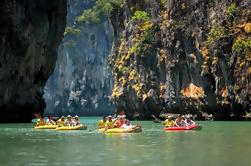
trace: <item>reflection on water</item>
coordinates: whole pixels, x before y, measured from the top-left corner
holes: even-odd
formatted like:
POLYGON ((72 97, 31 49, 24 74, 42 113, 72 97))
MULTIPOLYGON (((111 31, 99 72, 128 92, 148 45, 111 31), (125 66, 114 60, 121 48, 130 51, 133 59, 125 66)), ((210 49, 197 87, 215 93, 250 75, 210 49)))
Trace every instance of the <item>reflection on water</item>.
POLYGON ((204 128, 199 131, 177 132, 166 132, 162 130, 161 124, 153 123, 149 121, 140 122, 143 128, 143 133, 121 134, 108 134, 98 133, 96 127, 97 118, 81 118, 81 121, 86 122, 89 130, 73 131, 34 130, 32 124, 0 124, 0 149, 1 165, 7 166, 18 165, 40 165, 94 165, 134 165, 199 165, 207 166, 216 165, 250 165, 251 161, 250 155, 251 139, 251 133, 250 131, 251 123, 243 122, 201 122, 204 128))

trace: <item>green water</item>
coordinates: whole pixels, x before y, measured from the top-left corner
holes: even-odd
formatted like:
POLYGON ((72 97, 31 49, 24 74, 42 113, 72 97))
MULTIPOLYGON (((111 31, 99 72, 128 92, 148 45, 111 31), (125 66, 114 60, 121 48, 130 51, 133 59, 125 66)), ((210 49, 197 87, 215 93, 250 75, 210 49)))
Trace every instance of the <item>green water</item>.
POLYGON ((163 132, 161 124, 155 124, 150 121, 140 122, 144 132, 137 134, 104 134, 95 132, 97 117, 89 117, 80 119, 88 125, 89 130, 83 131, 65 131, 43 130, 37 130, 33 129, 33 124, 0 124, 0 166, 27 166, 60 165, 78 165, 85 166, 90 165, 94 166, 103 165, 117 165, 121 166, 132 165, 140 165, 144 166, 151 165, 181 165, 212 166, 216 165, 223 166, 251 166, 251 122, 201 122, 203 129, 198 131, 178 132, 163 132))

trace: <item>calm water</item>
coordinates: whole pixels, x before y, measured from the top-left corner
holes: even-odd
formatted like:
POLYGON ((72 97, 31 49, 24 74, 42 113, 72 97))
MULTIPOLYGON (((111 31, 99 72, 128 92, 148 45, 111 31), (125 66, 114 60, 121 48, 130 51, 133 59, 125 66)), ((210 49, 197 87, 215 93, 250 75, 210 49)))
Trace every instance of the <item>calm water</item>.
POLYGON ((99 165, 117 165, 121 166, 128 165, 182 165, 210 166, 214 165, 225 166, 234 166, 238 165, 242 166, 251 166, 251 122, 201 122, 203 129, 198 131, 180 132, 163 132, 161 124, 156 124, 149 121, 145 122, 140 122, 143 127, 143 132, 138 134, 103 134, 96 131, 96 123, 99 118, 95 117, 81 118, 81 120, 88 125, 89 129, 85 131, 65 131, 43 130, 37 130, 33 129, 33 124, 0 124, 0 166, 15 166, 20 165, 24 166, 63 165, 79 165, 83 166, 90 165, 94 166, 99 165))

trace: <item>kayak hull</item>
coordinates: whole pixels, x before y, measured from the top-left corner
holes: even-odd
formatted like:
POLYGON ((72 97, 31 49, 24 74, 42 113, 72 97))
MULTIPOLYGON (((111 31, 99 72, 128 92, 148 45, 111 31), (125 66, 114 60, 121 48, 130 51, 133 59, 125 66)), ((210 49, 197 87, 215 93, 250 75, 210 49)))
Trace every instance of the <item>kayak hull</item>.
POLYGON ((78 126, 69 126, 57 127, 56 130, 85 130, 88 128, 86 126, 82 125, 78 126))
POLYGON ((99 132, 108 133, 137 133, 142 132, 141 128, 136 128, 132 129, 134 128, 126 129, 118 128, 114 128, 112 129, 106 129, 108 130, 102 129, 98 129, 99 132))
POLYGON ((59 126, 55 125, 44 125, 42 126, 36 126, 33 128, 38 129, 55 129, 59 126))
POLYGON ((194 125, 193 125, 185 127, 165 127, 164 130, 169 131, 173 131, 173 130, 177 131, 192 130, 199 129, 200 127, 200 126, 196 124, 194 125))

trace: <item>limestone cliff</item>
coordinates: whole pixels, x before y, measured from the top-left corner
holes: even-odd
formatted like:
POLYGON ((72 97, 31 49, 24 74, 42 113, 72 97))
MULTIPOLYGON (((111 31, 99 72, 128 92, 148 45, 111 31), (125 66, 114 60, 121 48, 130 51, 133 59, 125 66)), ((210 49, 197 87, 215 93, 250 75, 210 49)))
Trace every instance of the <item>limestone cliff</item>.
POLYGON ((194 0, 190 1, 180 0, 125 0, 119 8, 114 9, 111 14, 111 18, 115 34, 113 49, 109 62, 112 69, 115 81, 112 96, 118 111, 125 111, 131 118, 135 112, 139 113, 141 117, 149 118, 152 113, 158 115, 161 111, 165 112, 186 113, 188 112, 200 115, 204 112, 211 113, 218 119, 240 119, 244 113, 250 111, 251 85, 251 70, 250 66, 251 60, 251 40, 250 36, 251 28, 250 1, 246 0, 232 0, 226 1, 220 0, 216 1, 212 0, 194 0))
POLYGON ((66 10, 67 4, 66 0, 1 0, 0 5, 0 58, 0 122, 30 122, 34 112, 44 113, 45 103, 42 97, 43 93, 43 89, 48 78, 53 71, 57 56, 57 48, 62 38, 65 27, 66 10))
POLYGON ((67 22, 67 26, 62 44, 60 45, 58 53, 59 54, 54 72, 48 81, 45 90, 45 94, 44 96, 47 104, 45 113, 56 115, 66 114, 91 115, 99 115, 112 113, 114 109, 108 97, 111 93, 113 86, 113 80, 111 75, 111 71, 108 66, 108 56, 110 52, 112 44, 112 38, 113 34, 112 27, 107 17, 103 17, 97 22, 88 22, 78 21, 79 16, 81 15, 83 11, 93 7, 95 1, 91 0, 69 0, 68 3, 67 22))

